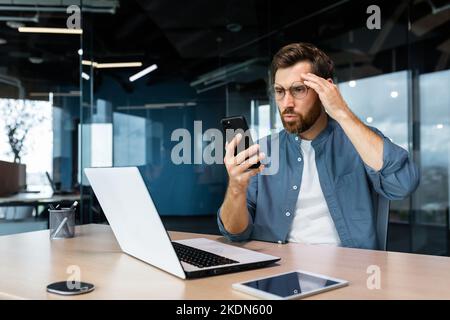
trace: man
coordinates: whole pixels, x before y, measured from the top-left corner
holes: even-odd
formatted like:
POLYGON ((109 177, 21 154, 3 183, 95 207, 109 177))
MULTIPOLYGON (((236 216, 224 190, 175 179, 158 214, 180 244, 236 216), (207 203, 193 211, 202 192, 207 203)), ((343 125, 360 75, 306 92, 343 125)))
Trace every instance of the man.
POLYGON ((334 69, 332 60, 323 52, 311 44, 295 43, 284 47, 274 56, 271 67, 271 87, 284 127, 277 137, 279 144, 279 171, 272 175, 260 175, 264 167, 249 169, 252 164, 264 159, 264 155, 256 144, 234 156, 234 149, 242 137, 238 135, 226 146, 225 165, 230 179, 224 201, 218 212, 218 222, 221 232, 234 242, 252 239, 282 243, 295 242, 377 249, 376 220, 373 198, 374 192, 390 200, 403 199, 416 189, 419 182, 418 170, 409 158, 406 151, 393 143, 375 128, 369 128, 354 115, 342 97, 337 87, 332 81, 334 69))

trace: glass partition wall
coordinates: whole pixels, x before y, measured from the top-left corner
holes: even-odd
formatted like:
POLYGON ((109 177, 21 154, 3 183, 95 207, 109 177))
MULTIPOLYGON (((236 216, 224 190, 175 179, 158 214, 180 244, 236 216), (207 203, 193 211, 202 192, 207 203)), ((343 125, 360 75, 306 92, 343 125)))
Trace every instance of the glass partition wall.
POLYGON ((52 196, 62 192, 72 195, 61 202, 62 205, 69 204, 78 196, 79 190, 77 175, 78 166, 76 161, 78 149, 77 128, 80 118, 80 68, 81 30, 78 22, 81 18, 80 12, 71 10, 80 6, 79 1, 52 2, 44 1, 22 1, 0 5, 0 163, 0 235, 44 229, 48 228, 48 203, 52 201, 52 196), (67 11, 72 4, 78 5, 67 11))

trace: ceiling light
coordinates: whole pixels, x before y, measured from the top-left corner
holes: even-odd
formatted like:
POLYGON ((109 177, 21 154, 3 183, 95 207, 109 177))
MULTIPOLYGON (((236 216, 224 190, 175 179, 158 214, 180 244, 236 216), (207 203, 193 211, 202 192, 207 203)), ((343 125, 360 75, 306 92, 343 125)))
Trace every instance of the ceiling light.
POLYGON ((82 65, 84 65, 96 67, 97 65, 97 63, 92 61, 86 60, 82 60, 82 65))
POLYGON ((154 64, 150 66, 135 74, 129 77, 129 81, 132 82, 138 79, 155 70, 158 68, 156 64, 154 64))
POLYGON ((142 62, 128 62, 108 63, 99 63, 94 61, 86 60, 82 60, 82 65, 92 66, 95 68, 115 68, 134 67, 138 67, 142 66, 142 62))
POLYGON ((367 123, 372 123, 373 122, 373 118, 371 117, 367 117, 366 120, 367 123))
POLYGON ((90 80, 90 77, 87 73, 83 72, 82 73, 82 78, 86 80, 90 80))
POLYGON ((28 58, 31 63, 36 64, 41 64, 43 62, 43 58, 39 57, 30 57, 28 58))
POLYGON ((143 63, 139 62, 120 62, 118 63, 97 63, 96 67, 94 64, 94 67, 99 68, 114 68, 133 67, 141 67, 143 63))
POLYGON ((397 98, 399 94, 397 91, 391 91, 390 96, 393 98, 397 98))
POLYGON ((21 27, 24 27, 25 25, 24 23, 16 21, 8 21, 7 20, 6 25, 9 27, 13 29, 17 29, 21 27))
POLYGON ((83 49, 79 49, 78 51, 78 55, 82 56, 83 54, 83 49))
POLYGON ((437 124, 436 127, 438 129, 443 129, 444 125, 440 123, 441 124, 437 124))
POLYGON ((353 88, 354 87, 356 86, 356 81, 352 80, 350 81, 349 82, 349 86, 353 88))
POLYGON ((33 27, 19 27, 18 30, 19 32, 30 33, 43 33, 64 34, 82 34, 84 30, 80 29, 76 29, 60 28, 53 28, 33 27))

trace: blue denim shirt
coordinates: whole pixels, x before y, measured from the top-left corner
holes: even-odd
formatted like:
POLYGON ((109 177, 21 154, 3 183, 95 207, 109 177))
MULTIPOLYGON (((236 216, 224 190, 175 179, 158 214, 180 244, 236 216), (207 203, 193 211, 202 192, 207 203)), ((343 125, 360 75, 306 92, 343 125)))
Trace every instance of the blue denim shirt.
MULTIPOLYGON (((415 190, 419 182, 418 169, 408 156, 407 151, 392 142, 375 128, 370 128, 383 138, 383 164, 380 170, 376 171, 364 163, 349 139, 336 121, 329 117, 327 126, 312 142, 320 184, 331 215, 343 247, 350 247, 376 249, 377 243, 375 225, 376 219, 372 194, 374 191, 390 200, 399 200, 406 197, 415 190)), ((249 225, 241 234, 231 234, 225 230, 218 210, 218 223, 221 234, 233 241, 242 241, 250 239, 285 243, 293 220, 302 177, 303 166, 300 137, 282 130, 278 135, 270 136, 264 139, 279 139, 279 168, 277 173, 272 175, 259 174, 251 178, 247 192, 247 205, 249 216, 249 225)), ((268 143, 268 154, 271 155, 270 143, 268 143)))

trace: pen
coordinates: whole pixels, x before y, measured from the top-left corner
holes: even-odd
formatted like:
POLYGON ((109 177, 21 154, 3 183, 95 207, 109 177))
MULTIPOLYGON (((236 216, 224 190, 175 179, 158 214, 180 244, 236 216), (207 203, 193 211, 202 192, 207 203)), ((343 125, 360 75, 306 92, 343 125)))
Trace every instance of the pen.
POLYGON ((78 202, 76 201, 71 205, 70 210, 74 210, 75 208, 78 204, 78 202))
POLYGON ((59 204, 55 207, 54 208, 53 204, 49 204, 50 209, 53 210, 57 210, 58 209, 60 205, 59 204))
POLYGON ((68 217, 65 217, 58 227, 57 228, 53 235, 53 237, 55 237, 64 225, 68 219, 68 217))

